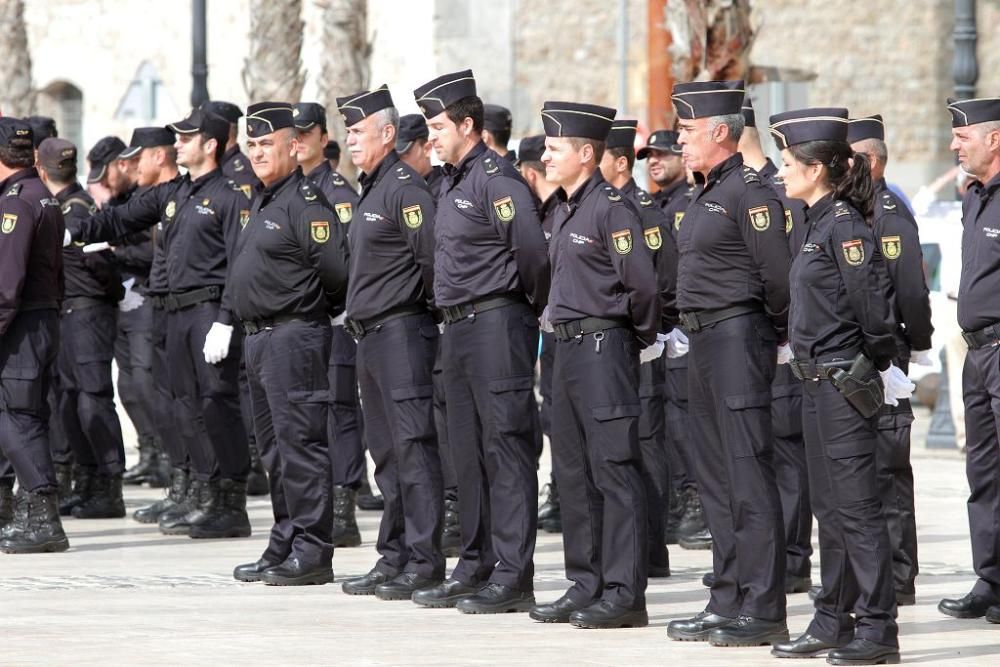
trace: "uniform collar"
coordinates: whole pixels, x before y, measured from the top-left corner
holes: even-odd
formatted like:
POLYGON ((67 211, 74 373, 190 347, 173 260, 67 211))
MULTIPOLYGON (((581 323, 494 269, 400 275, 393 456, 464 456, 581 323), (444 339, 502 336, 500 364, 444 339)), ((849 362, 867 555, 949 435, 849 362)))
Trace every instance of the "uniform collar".
POLYGON ((666 186, 659 191, 660 198, 670 199, 688 185, 686 179, 682 178, 666 186))
POLYGON ((266 200, 271 198, 289 182, 302 176, 302 172, 300 167, 296 167, 294 171, 269 186, 263 188, 261 192, 262 198, 266 200))
MULTIPOLYGON (((742 153, 737 152, 711 169, 704 181, 705 190, 715 183, 720 181, 732 171, 739 168, 743 165, 742 153)), ((696 173, 695 177, 697 183, 702 181, 700 174, 696 173)))
POLYGON ((541 203, 539 212, 542 218, 546 217, 550 211, 551 211, 565 200, 565 192, 560 186, 541 203))
POLYGON ((230 148, 225 151, 223 157, 222 162, 223 164, 227 163, 236 156, 242 154, 241 151, 240 146, 237 144, 230 148))
POLYGON ((571 209, 579 206, 589 193, 606 183, 599 169, 595 170, 583 185, 579 187, 573 195, 566 200, 571 209))
POLYGON ((889 191, 889 189, 885 178, 881 178, 875 181, 874 186, 875 194, 878 195, 889 191))
POLYGON ((61 204, 77 193, 84 191, 81 185, 77 182, 73 182, 65 187, 55 195, 56 198, 61 204))
POLYGON ((221 174, 221 169, 217 166, 216 168, 204 174, 195 179, 190 179, 190 176, 188 177, 192 184, 199 186, 203 185, 221 174))
POLYGON ((362 172, 359 179, 362 186, 362 194, 367 193, 375 184, 379 182, 384 175, 400 160, 394 148, 382 160, 372 173, 362 172))
POLYGON ((977 192, 980 199, 985 200, 990 199, 1000 187, 1000 172, 988 182, 984 184, 980 183, 977 192))
POLYGON ((453 178, 464 175, 467 172, 474 160, 487 151, 489 149, 481 139, 462 159, 458 164, 453 166, 448 164, 444 165, 444 173, 448 176, 453 178))
POLYGON ((806 211, 807 221, 813 221, 820 219, 832 206, 834 201, 834 193, 830 192, 819 200, 812 206, 807 206, 806 211))
POLYGON ((629 179, 620 190, 622 194, 629 198, 633 197, 638 187, 634 179, 630 177, 629 179))
POLYGON ((11 175, 0 184, 0 191, 4 191, 9 187, 20 181, 30 178, 35 177, 37 178, 37 170, 33 167, 17 171, 11 175))
POLYGON ((308 178, 315 181, 319 181, 330 173, 332 169, 328 160, 325 159, 305 176, 308 178))
POLYGON ((757 172, 762 179, 771 179, 777 175, 778 169, 770 158, 766 158, 765 165, 757 172))

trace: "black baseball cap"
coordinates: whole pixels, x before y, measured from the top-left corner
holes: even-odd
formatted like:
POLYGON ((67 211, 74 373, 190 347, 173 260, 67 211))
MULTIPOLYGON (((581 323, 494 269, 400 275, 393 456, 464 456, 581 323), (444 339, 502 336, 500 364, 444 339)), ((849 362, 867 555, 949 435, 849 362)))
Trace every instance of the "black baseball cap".
POLYGON ((296 129, 303 130, 309 130, 315 125, 319 125, 324 133, 326 130, 326 111, 324 106, 317 103, 298 103, 293 106, 293 121, 296 129))
POLYGON ((175 134, 171 131, 164 127, 144 127, 140 128, 136 128, 133 132, 130 143, 118 156, 119 159, 129 159, 138 156, 142 149, 163 146, 170 146, 174 144, 175 140, 175 134))
POLYGON ((243 113, 239 107, 232 103, 224 101, 209 100, 202 103, 200 109, 207 112, 212 113, 225 119, 231 124, 236 124, 243 113))
POLYGON ((512 128, 512 118, 510 110, 505 107, 494 104, 484 104, 484 129, 493 132, 510 132, 512 128))
POLYGON ((87 180, 88 183, 96 183, 100 181, 105 174, 108 164, 112 161, 119 158, 119 156, 126 147, 123 141, 115 136, 106 136, 97 142, 87 154, 87 159, 90 164, 87 180))
POLYGON ((638 150, 636 155, 637 159, 642 160, 647 158, 652 151, 659 151, 679 156, 682 152, 682 148, 678 143, 679 136, 677 132, 670 130, 661 129, 655 131, 649 136, 646 146, 638 150))
POLYGON ((519 143, 517 152, 518 156, 518 163, 523 162, 540 162, 545 149, 545 135, 531 135, 533 136, 524 137, 519 143))
POLYGON ((38 150, 38 161, 40 165, 49 169, 60 169, 76 163, 77 157, 77 151, 76 146, 67 140, 55 137, 45 138, 39 145, 38 150))
POLYGON ((194 109, 186 119, 165 126, 176 134, 191 134, 199 132, 203 132, 214 138, 223 145, 229 140, 230 124, 228 120, 213 113, 204 111, 200 109, 194 109))
POLYGON ((425 118, 420 114, 406 114, 400 118, 399 129, 397 134, 395 147, 397 152, 401 154, 406 152, 415 140, 422 139, 426 140, 429 136, 429 132, 427 127, 425 118))
POLYGON ((29 116, 24 119, 32 128, 34 146, 37 150, 44 139, 58 136, 57 127, 53 118, 42 116, 29 116))
POLYGON ((335 140, 329 140, 324 148, 323 154, 325 159, 330 160, 339 160, 341 155, 341 149, 338 142, 335 140))

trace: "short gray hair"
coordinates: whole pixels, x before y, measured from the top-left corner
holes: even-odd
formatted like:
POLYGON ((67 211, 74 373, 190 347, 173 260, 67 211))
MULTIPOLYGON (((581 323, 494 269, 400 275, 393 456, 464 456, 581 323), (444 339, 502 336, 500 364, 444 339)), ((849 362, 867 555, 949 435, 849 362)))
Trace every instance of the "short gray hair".
POLYGON ((398 133, 400 118, 398 111, 395 107, 387 107, 372 114, 376 119, 376 132, 380 132, 383 127, 390 125, 393 127, 395 133, 398 133))
POLYGON ((994 121, 989 121, 979 124, 981 131, 981 136, 985 139, 986 136, 991 133, 1000 131, 1000 120, 992 120, 994 121))
POLYGON ((882 140, 875 138, 867 138, 856 143, 860 149, 858 152, 872 154, 882 165, 886 165, 888 161, 888 149, 886 143, 882 140))
POLYGON ((716 128, 721 125, 725 125, 731 138, 738 143, 745 127, 745 120, 741 113, 736 114, 730 114, 710 117, 710 122, 709 131, 714 132, 716 128))

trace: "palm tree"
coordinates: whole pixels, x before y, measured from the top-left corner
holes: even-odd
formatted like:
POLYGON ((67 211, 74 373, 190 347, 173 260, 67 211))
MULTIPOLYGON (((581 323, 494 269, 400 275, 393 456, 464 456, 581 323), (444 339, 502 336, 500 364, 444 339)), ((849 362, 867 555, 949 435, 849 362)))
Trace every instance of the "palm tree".
POLYGON ((683 0, 666 3, 665 18, 672 40, 669 50, 673 65, 673 73, 676 81, 741 79, 749 76, 749 53, 753 42, 754 32, 750 19, 751 9, 749 0, 683 0))
POLYGON ((0 110, 6 115, 22 117, 32 114, 34 110, 35 93, 31 80, 31 61, 24 18, 24 0, 0 0, 0 54, 2 54, 2 66, 0 66, 0 110))
POLYGON ((243 81, 249 102, 272 101, 299 102, 305 76, 302 66, 301 54, 304 24, 301 18, 302 0, 250 0, 251 23, 249 56, 245 61, 243 72, 243 81))

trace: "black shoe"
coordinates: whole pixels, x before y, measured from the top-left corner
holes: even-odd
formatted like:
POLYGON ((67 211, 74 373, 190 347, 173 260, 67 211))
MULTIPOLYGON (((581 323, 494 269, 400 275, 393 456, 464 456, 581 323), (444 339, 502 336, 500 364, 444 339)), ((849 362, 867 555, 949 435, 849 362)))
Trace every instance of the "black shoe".
POLYGON ((294 556, 285 560, 282 564, 271 567, 261 572, 260 579, 265 585, 283 586, 320 585, 333 582, 334 574, 331 565, 308 565, 301 563, 299 559, 294 556))
POLYGON ((176 508, 184 499, 187 491, 188 481, 187 473, 181 469, 176 469, 172 471, 170 487, 166 497, 147 506, 137 509, 133 514, 133 518, 139 523, 157 523, 160 517, 165 513, 176 508))
POLYGON ((454 579, 450 578, 432 588, 419 590, 413 593, 412 601, 419 605, 430 608, 444 608, 453 607, 461 600, 472 596, 479 592, 481 585, 470 586, 454 579))
POLYGON ((808 596, 811 600, 815 600, 822 595, 822 585, 817 585, 815 586, 811 586, 808 591, 808 596))
POLYGON ((704 611, 690 619, 671 621, 668 625, 668 638, 679 641, 707 641, 710 632, 715 629, 720 628, 732 623, 735 619, 717 615, 710 612, 704 611))
POLYGON ((390 580, 392 577, 373 568, 370 572, 363 576, 350 579, 343 582, 342 587, 343 592, 350 595, 374 595, 377 586, 390 580))
POLYGON ((245 582, 256 582, 261 581, 261 577, 264 571, 276 566, 280 564, 260 558, 257 562, 241 564, 234 569, 233 574, 234 579, 245 582))
POLYGON ((590 629, 635 628, 648 626, 648 615, 646 609, 634 610, 627 609, 606 601, 601 600, 581 610, 573 612, 569 618, 570 624, 576 627, 590 629))
POLYGON ((585 609, 590 604, 581 606, 577 604, 570 598, 567 593, 554 602, 549 604, 534 606, 529 613, 529 617, 537 621, 545 623, 569 623, 571 615, 575 612, 585 609))
POLYGON ((126 512, 123 498, 122 481, 122 475, 116 475, 112 476, 98 475, 91 479, 90 494, 88 498, 71 509, 72 517, 84 519, 125 518, 126 512))
POLYGON ((679 530, 685 509, 685 496, 671 487, 669 494, 669 506, 664 518, 665 523, 664 532, 664 540, 666 545, 676 544, 679 536, 679 530))
POLYGON ((246 509, 246 483, 228 479, 223 479, 212 485, 212 497, 210 503, 203 514, 191 523, 189 533, 190 538, 201 539, 243 538, 251 536, 252 531, 246 509))
POLYGON ((250 457, 250 471, 247 478, 247 495, 252 496, 264 496, 269 495, 270 490, 268 478, 255 443, 251 443, 248 448, 250 457))
POLYGON ((683 506, 677 530, 678 539, 695 535, 707 530, 707 524, 704 514, 699 494, 696 489, 690 488, 682 491, 683 501, 683 506))
POLYGON ((157 466, 157 453, 152 437, 139 437, 137 445, 139 453, 139 461, 133 466, 125 471, 123 475, 123 483, 129 485, 142 485, 157 466))
POLYGON ((444 500, 444 516, 441 546, 442 552, 445 557, 456 557, 460 556, 462 543, 460 530, 457 500, 447 499, 444 500))
POLYGON ((375 586, 374 596, 382 600, 411 600, 414 592, 424 589, 432 589, 443 582, 438 578, 430 578, 411 572, 404 572, 390 580, 375 586))
POLYGON ((162 534, 169 535, 186 535, 190 532, 191 522, 201 516, 199 508, 207 507, 208 503, 211 499, 211 490, 207 482, 190 478, 184 500, 175 507, 162 513, 158 520, 159 529, 162 534))
POLYGON ((2 529, 13 521, 15 510, 15 505, 13 489, 13 482, 0 482, 0 533, 2 533, 2 529))
POLYGON ((342 548, 357 547, 363 543, 355 515, 356 490, 347 487, 336 485, 332 488, 334 493, 333 506, 333 537, 332 542, 334 547, 342 548))
POLYGON ((788 594, 804 593, 809 591, 812 585, 812 581, 810 577, 800 577, 792 575, 786 575, 785 580, 785 593, 788 594))
POLYGON ((72 492, 73 472, 73 466, 69 463, 54 463, 58 493, 60 500, 64 499, 70 496, 72 492))
POLYGON ((667 578, 671 576, 671 571, 668 565, 648 565, 647 576, 649 578, 667 578))
POLYGON ((994 605, 988 609, 985 615, 986 620, 990 623, 996 624, 1000 624, 1000 605, 994 605))
POLYGON ((67 496, 59 498, 59 514, 62 516, 71 516, 73 508, 83 503, 90 498, 93 481, 96 475, 94 469, 81 466, 73 466, 73 485, 71 493, 67 496))
POLYGON ((359 489, 356 500, 358 509, 366 511, 380 511, 384 510, 384 500, 382 496, 373 493, 367 478, 364 478, 359 489))
POLYGON ((707 588, 711 588, 714 586, 716 579, 714 573, 711 572, 704 574, 701 581, 703 586, 707 588))
POLYGON ((898 647, 893 647, 877 644, 866 639, 855 639, 844 647, 831 650, 828 655, 827 662, 833 665, 864 665, 897 664, 901 661, 898 647))
POLYGON ((742 647, 753 647, 788 641, 789 637, 786 621, 770 621, 741 615, 733 622, 723 627, 715 628, 709 633, 708 642, 713 646, 742 647))
POLYGON ((158 439, 154 439, 157 451, 156 462, 150 473, 146 476, 145 483, 151 488, 167 488, 171 485, 172 479, 172 469, 169 456, 162 449, 162 445, 158 439))
POLYGON ((513 612, 527 612, 535 606, 535 599, 532 592, 519 591, 504 585, 489 583, 482 588, 474 595, 461 600, 455 605, 459 612, 470 614, 493 614, 513 612))
POLYGON ((69 547, 69 543, 61 525, 57 492, 53 491, 48 493, 32 493, 19 489, 16 498, 16 507, 13 519, 3 532, 3 537, 0 541, 0 551, 12 554, 23 554, 66 551, 69 547))
POLYGON ((691 534, 682 534, 679 538, 678 543, 681 548, 688 550, 711 550, 713 545, 711 532, 706 528, 701 531, 691 534))
POLYGON ((897 590, 895 593, 897 606, 914 606, 916 603, 916 597, 915 592, 906 592, 897 590))
POLYGON ((779 642, 772 644, 771 654, 776 657, 785 658, 807 658, 818 657, 825 654, 832 649, 840 647, 845 644, 831 644, 806 633, 794 640, 779 642))
POLYGON ((942 599, 938 606, 938 610, 942 613, 956 618, 967 619, 983 617, 991 606, 996 605, 998 601, 993 598, 988 598, 970 593, 959 599, 942 599))
POLYGON ((539 506, 538 513, 538 528, 550 533, 561 533, 561 504, 557 486, 554 479, 543 487, 540 495, 546 495, 545 501, 539 506))

